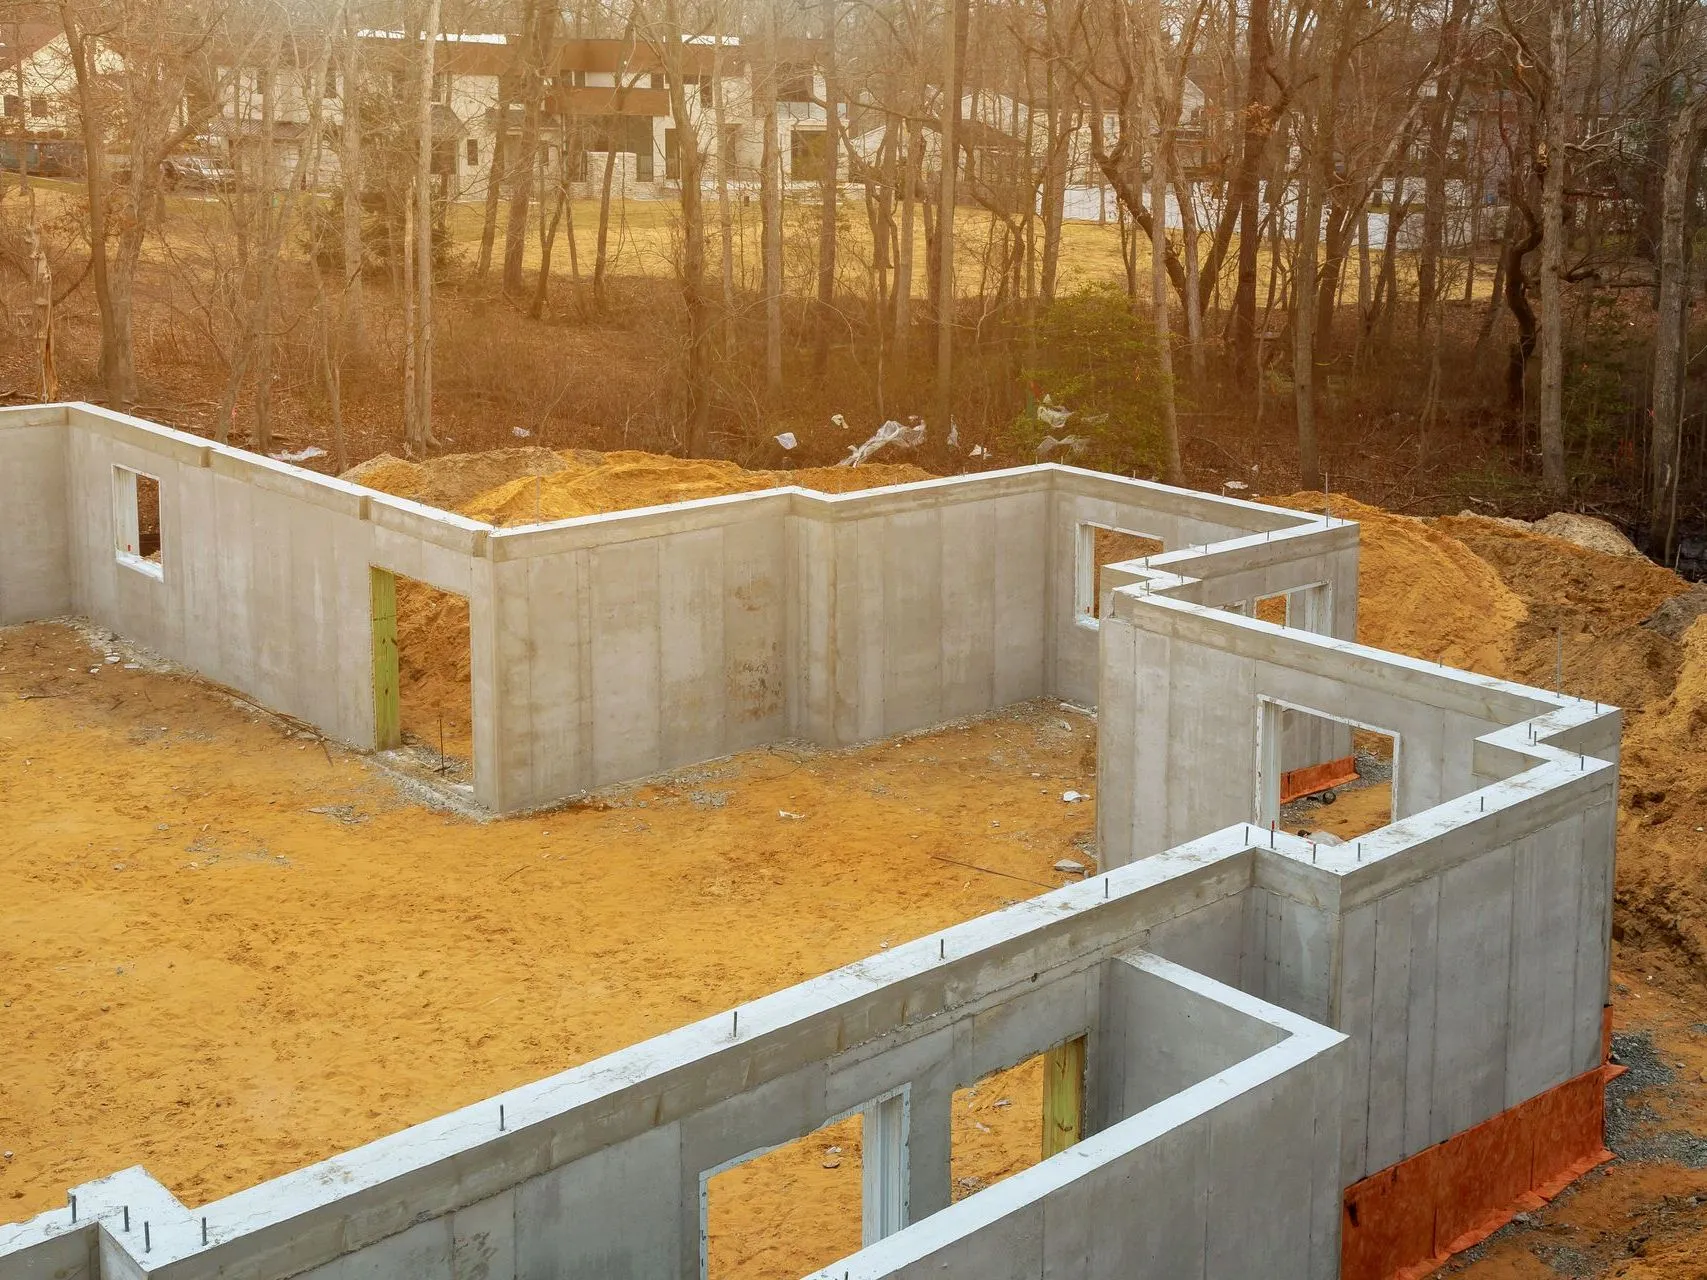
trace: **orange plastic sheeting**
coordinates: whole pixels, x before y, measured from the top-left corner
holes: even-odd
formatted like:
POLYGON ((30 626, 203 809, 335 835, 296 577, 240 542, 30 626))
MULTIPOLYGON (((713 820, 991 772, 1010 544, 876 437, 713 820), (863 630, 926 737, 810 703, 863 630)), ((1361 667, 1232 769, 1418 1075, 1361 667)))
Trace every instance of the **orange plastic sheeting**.
POLYGON ((1354 756, 1348 756, 1319 764, 1285 772, 1281 775, 1280 790, 1280 803, 1284 804, 1303 796, 1310 795, 1354 781, 1357 777, 1354 756))
POLYGON ((1604 1148, 1604 1086, 1614 1069, 1602 1067, 1581 1075, 1417 1155, 1354 1184, 1345 1193, 1342 1216, 1342 1280, 1416 1280, 1438 1269, 1449 1257, 1486 1238, 1520 1211, 1536 1209, 1587 1171, 1612 1157, 1604 1148))

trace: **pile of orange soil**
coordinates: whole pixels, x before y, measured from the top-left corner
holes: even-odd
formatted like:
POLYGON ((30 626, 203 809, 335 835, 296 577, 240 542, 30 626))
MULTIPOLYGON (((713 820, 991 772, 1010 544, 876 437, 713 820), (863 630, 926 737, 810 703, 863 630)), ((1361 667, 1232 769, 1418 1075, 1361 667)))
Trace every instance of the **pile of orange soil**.
POLYGON ((788 485, 838 493, 932 478, 928 473, 912 465, 873 464, 857 468, 827 467, 788 471, 751 471, 724 460, 685 460, 632 450, 602 454, 583 452, 563 454, 564 466, 548 474, 527 474, 498 485, 457 507, 462 515, 498 526, 514 526, 729 495, 788 485))
MULTIPOLYGON (((1524 601, 1504 582, 1496 568, 1452 535, 1421 519, 1392 514, 1341 495, 1332 495, 1331 513, 1360 523, 1359 641, 1373 646, 1488 674, 1505 675, 1511 639, 1525 618, 1524 601)), ((1321 512, 1325 500, 1320 493, 1300 493, 1264 501, 1294 509, 1321 512)))
MULTIPOLYGON (((728 461, 683 459, 637 451, 609 452, 517 448, 446 456, 415 463, 383 454, 344 473, 345 480, 502 527, 585 516, 792 485, 823 492, 846 492, 929 479, 931 474, 907 463, 778 471, 748 470, 728 461)), ((406 734, 437 748, 442 730, 446 754, 466 759, 471 749, 470 663, 467 601, 405 578, 398 583, 397 614, 402 724, 406 734)))

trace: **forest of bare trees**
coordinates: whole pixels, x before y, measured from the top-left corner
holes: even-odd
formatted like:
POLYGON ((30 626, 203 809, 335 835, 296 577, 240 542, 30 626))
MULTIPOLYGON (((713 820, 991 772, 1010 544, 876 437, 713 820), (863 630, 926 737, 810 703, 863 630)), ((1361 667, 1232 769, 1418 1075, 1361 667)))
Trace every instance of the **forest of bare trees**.
POLYGON ((884 419, 925 421, 927 466, 968 467, 1050 456, 1194 483, 1360 489, 1401 507, 1477 503, 1485 510, 1593 509, 1621 521, 1666 563, 1695 554, 1707 529, 1707 425, 1696 358, 1707 32, 1695 0, 543 0, 11 0, 4 11, 5 185, 0 204, 12 399, 84 395, 265 451, 318 443, 334 469, 382 449, 415 454, 517 442, 631 446, 777 463, 779 434, 795 432, 798 460, 833 461, 884 419))

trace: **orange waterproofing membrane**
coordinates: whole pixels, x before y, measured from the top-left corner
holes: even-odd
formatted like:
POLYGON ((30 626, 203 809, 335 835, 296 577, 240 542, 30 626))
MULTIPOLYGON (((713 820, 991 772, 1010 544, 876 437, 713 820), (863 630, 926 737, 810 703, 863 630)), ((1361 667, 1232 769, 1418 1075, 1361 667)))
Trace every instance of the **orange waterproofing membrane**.
POLYGON ((1315 765, 1284 772, 1280 781, 1280 803, 1284 804, 1303 796, 1315 794, 1330 788, 1347 784, 1357 779, 1354 756, 1348 756, 1315 765))
MULTIPOLYGON (((1624 1069, 1603 1064, 1346 1189, 1342 1214, 1342 1280, 1416 1280, 1436 1270, 1452 1255, 1478 1243, 1521 1212, 1537 1209, 1589 1170, 1613 1157, 1604 1147, 1604 1084, 1624 1069)), ((1610 1008, 1603 1023, 1603 1042, 1610 1038, 1610 1008)))

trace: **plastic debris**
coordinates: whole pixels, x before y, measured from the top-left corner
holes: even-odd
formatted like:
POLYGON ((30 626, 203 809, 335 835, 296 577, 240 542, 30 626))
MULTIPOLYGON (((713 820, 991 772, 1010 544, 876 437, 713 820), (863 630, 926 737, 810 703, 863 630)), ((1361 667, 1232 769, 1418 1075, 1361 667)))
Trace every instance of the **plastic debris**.
POLYGON ((794 433, 790 432, 783 432, 773 437, 776 442, 785 450, 791 451, 797 447, 798 442, 794 433))
POLYGON ((891 445, 903 448, 914 448, 925 440, 926 428, 923 422, 915 419, 913 425, 904 426, 895 420, 886 421, 868 440, 856 447, 850 447, 848 456, 836 465, 854 467, 860 465, 880 450, 891 445))
POLYGON ((327 455, 327 450, 312 445, 296 451, 282 451, 268 455, 274 460, 291 463, 302 462, 327 455))
POLYGON ((1062 795, 1062 799, 1064 803, 1074 803, 1079 802, 1087 798, 1084 794, 1074 790, 1067 790, 1062 795))

